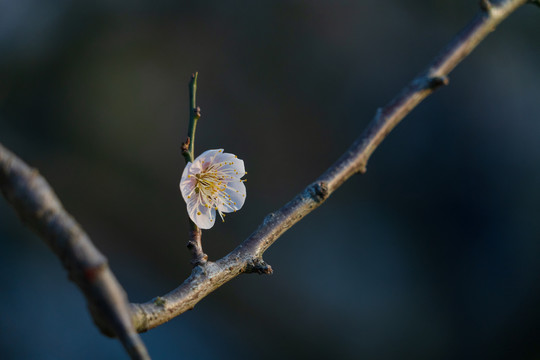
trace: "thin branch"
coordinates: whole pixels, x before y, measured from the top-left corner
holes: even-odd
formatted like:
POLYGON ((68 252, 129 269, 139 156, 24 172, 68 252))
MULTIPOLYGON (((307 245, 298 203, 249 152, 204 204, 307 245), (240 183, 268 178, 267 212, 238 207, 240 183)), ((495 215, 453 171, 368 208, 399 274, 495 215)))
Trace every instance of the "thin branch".
MULTIPOLYGON (((193 161, 195 157, 194 152, 194 147, 196 126, 198 121, 201 116, 200 108, 196 104, 196 96, 198 72, 192 74, 189 84, 190 111, 189 115, 188 136, 185 143, 182 144, 182 153, 186 161, 186 164, 193 161)), ((204 252, 202 248, 202 232, 193 221, 189 220, 190 225, 189 238, 187 245, 188 248, 192 254, 191 263, 193 267, 200 265, 204 265, 207 261, 208 257, 204 252)))
POLYGON ((190 251, 192 255, 191 263, 193 267, 200 265, 204 265, 207 262, 208 258, 207 254, 205 254, 202 248, 202 232, 190 219, 190 226, 191 228, 189 232, 189 238, 187 246, 190 251))
POLYGON ((196 106, 196 97, 197 85, 198 71, 192 74, 189 84, 189 95, 190 101, 189 116, 188 133, 186 142, 182 146, 182 153, 185 158, 186 163, 193 162, 194 158, 194 151, 195 135, 197 123, 201 116, 200 108, 196 106))
POLYGON ((283 207, 267 216, 257 230, 232 252, 216 262, 208 262, 203 266, 195 267, 190 276, 177 288, 164 296, 143 304, 132 304, 134 323, 138 331, 143 332, 153 328, 193 308, 201 299, 240 274, 250 272, 271 273, 271 268, 262 261, 263 253, 288 229, 320 205, 340 186, 355 173, 365 172, 368 159, 376 148, 394 127, 425 98, 441 86, 448 84, 447 75, 504 19, 519 7, 525 4, 528 0, 504 0, 496 2, 482 1, 480 13, 457 35, 429 66, 384 107, 378 110, 374 118, 363 133, 341 157, 326 172, 283 207))
POLYGON ((94 246, 88 236, 74 219, 68 214, 47 182, 36 170, 29 167, 20 159, 0 144, 0 187, 7 201, 12 205, 23 222, 45 240, 47 244, 60 259, 70 278, 79 287, 86 297, 90 311, 96 324, 106 335, 115 336, 119 338, 132 359, 150 359, 143 343, 133 326, 127 296, 108 266, 107 260, 94 246))

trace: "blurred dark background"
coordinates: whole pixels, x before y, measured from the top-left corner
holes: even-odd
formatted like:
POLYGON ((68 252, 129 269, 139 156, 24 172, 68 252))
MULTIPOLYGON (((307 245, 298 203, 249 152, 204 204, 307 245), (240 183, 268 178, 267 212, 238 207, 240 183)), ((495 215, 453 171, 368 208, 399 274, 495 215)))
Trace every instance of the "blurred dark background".
MULTIPOLYGON (((44 174, 65 204, 105 255, 133 302, 145 302, 176 287, 190 274, 186 209, 177 186, 184 164, 179 148, 187 132, 189 75, 199 70, 198 104, 203 108, 196 139, 196 151, 222 147, 244 159, 249 173, 247 205, 203 235, 204 249, 214 261, 229 252, 256 228, 266 214, 280 207, 327 168, 363 130, 377 110, 411 80, 477 11, 477 1, 172 1, 142 1, 0 0, 0 141, 44 174)), ((540 359, 540 101, 540 8, 526 5, 507 20, 450 76, 451 82, 415 109, 372 156, 366 175, 353 177, 320 208, 287 232, 264 256, 275 270, 274 276, 240 276, 202 301, 195 309, 142 336, 154 359, 312 358, 369 359, 540 359)), ((3 198, 0 202, 0 350, 3 359, 127 359, 119 342, 103 337, 92 323, 83 298, 44 243, 22 225, 3 198)))

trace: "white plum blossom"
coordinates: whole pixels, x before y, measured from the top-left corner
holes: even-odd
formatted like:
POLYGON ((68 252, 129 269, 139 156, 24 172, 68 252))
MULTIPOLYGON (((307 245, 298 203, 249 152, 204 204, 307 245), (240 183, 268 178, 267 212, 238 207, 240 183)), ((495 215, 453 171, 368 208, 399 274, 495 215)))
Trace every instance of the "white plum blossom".
POLYGON ((217 211, 223 221, 224 213, 236 212, 243 206, 246 196, 245 180, 240 179, 246 174, 243 160, 232 154, 223 152, 223 149, 206 150, 192 162, 188 162, 183 172, 179 186, 183 197, 186 203, 189 216, 194 223, 201 229, 209 229, 214 225, 217 211))

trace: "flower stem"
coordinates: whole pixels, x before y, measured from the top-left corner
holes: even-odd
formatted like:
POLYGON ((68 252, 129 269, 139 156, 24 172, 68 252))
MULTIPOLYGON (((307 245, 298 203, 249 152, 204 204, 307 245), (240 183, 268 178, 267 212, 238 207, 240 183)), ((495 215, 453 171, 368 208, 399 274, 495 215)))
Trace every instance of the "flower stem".
MULTIPOLYGON (((186 142, 182 144, 182 153, 187 163, 189 162, 193 162, 195 157, 194 150, 195 133, 197 122, 201 115, 200 108, 196 106, 196 95, 198 71, 192 74, 189 84, 190 112, 189 116, 188 135, 186 142)), ((194 222, 190 220, 190 229, 189 240, 187 246, 190 250, 192 254, 192 258, 191 262, 194 267, 198 265, 204 265, 206 262, 208 257, 203 251, 201 241, 202 232, 194 222)))
POLYGON ((200 108, 196 106, 196 97, 197 83, 198 71, 192 74, 189 84, 190 110, 189 116, 188 135, 188 140, 184 143, 183 150, 183 154, 187 162, 193 162, 195 157, 194 152, 194 145, 196 128, 197 122, 201 116, 200 112, 200 108))

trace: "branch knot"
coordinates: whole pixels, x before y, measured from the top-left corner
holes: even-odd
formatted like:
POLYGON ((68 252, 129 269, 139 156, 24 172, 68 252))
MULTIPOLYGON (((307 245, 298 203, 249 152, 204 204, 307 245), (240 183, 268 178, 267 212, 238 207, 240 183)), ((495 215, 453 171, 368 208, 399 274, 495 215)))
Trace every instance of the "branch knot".
POLYGON ((449 79, 448 77, 444 75, 439 75, 441 76, 433 76, 428 79, 428 87, 433 90, 435 90, 442 86, 447 86, 449 83, 449 79))
POLYGON ((190 151, 191 138, 188 136, 186 139, 186 141, 182 143, 181 150, 182 156, 185 158, 186 162, 186 163, 191 162, 193 161, 193 157, 190 151))
POLYGON ((157 306, 164 307, 166 303, 166 299, 165 299, 161 297, 157 296, 158 297, 154 298, 153 303, 157 306))
POLYGON ((200 119, 201 115, 201 110, 199 106, 195 107, 197 108, 193 108, 193 115, 195 120, 196 120, 200 119))
POLYGON ((480 0, 480 7, 484 12, 489 13, 491 11, 492 5, 490 1, 488 0, 480 0))
POLYGON ((263 259, 259 257, 260 258, 256 258, 249 261, 248 262, 245 269, 245 273, 256 273, 261 275, 263 274, 270 275, 274 272, 273 271, 272 267, 266 263, 263 259))
POLYGON ((311 185, 308 190, 309 195, 315 202, 320 203, 324 202, 328 197, 329 195, 328 185, 324 182, 316 182, 311 185))

